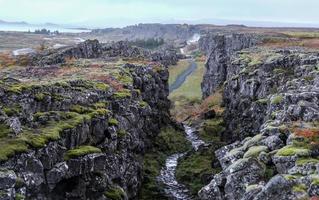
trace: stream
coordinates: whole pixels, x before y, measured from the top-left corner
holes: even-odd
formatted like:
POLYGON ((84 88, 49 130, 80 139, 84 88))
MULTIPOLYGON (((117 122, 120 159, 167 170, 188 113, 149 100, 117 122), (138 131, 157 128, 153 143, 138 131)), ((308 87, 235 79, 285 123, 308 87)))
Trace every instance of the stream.
MULTIPOLYGON (((164 189, 165 193, 170 199, 179 200, 192 200, 193 198, 189 191, 184 185, 177 182, 175 174, 179 158, 183 157, 186 153, 187 152, 183 153, 174 154, 168 157, 166 161, 165 165, 162 169, 158 178, 158 180, 164 184, 164 189)), ((196 134, 196 130, 193 128, 186 125, 184 125, 187 140, 189 140, 192 144, 193 149, 197 151, 200 146, 205 143, 201 140, 200 140, 196 134)))
POLYGON ((179 75, 178 76, 175 81, 175 82, 170 85, 169 88, 170 93, 177 89, 184 83, 188 76, 192 74, 197 68, 197 65, 195 61, 194 60, 190 60, 189 63, 189 67, 179 75))

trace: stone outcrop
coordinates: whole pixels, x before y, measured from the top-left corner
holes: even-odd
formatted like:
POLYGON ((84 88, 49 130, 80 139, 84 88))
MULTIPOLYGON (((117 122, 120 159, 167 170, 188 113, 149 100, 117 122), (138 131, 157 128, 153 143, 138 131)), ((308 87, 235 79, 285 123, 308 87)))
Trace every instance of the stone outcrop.
MULTIPOLYGON (((143 66, 127 65, 123 67, 132 77, 132 83, 125 82, 123 88, 117 89, 102 82, 85 80, 75 80, 42 85, 22 83, 8 79, 1 81, 0 94, 0 126, 2 134, 7 134, 7 138, 1 135, 0 147, 0 199, 17 199, 21 198, 32 199, 132 199, 136 197, 141 184, 144 152, 151 144, 152 139, 158 134, 161 127, 169 122, 168 77, 168 72, 165 67, 153 69, 150 65, 143 66), (11 121, 7 125, 6 121, 11 121)), ((80 52, 68 50, 82 56, 95 57, 95 53, 80 52)), ((83 49, 96 51, 87 47, 83 49)))
POLYGON ((107 58, 110 57, 120 57, 127 58, 144 59, 148 60, 152 62, 158 62, 166 66, 171 65, 175 65, 179 59, 180 58, 176 51, 173 47, 169 46, 166 45, 159 49, 155 50, 149 50, 138 47, 132 46, 126 41, 118 41, 120 42, 115 42, 108 44, 104 44, 103 47, 103 57, 107 58))
POLYGON ((209 34, 199 39, 199 44, 200 50, 206 54, 208 59, 206 65, 206 72, 202 84, 203 98, 207 97, 214 92, 220 87, 221 87, 226 80, 227 74, 230 70, 226 68, 229 66, 230 62, 231 55, 235 52, 252 46, 257 43, 257 37, 251 34, 209 34))
POLYGON ((250 46, 250 42, 235 46, 231 48, 232 53, 228 54, 224 47, 225 36, 217 36, 212 38, 212 44, 206 44, 203 50, 210 49, 209 45, 222 47, 222 51, 212 51, 208 59, 207 70, 203 84, 203 93, 204 97, 211 94, 219 86, 223 85, 225 111, 224 116, 227 129, 223 139, 228 142, 235 142, 216 151, 215 153, 223 169, 221 173, 215 175, 211 183, 200 190, 199 195, 200 199, 240 199, 244 200, 275 199, 305 199, 319 195, 318 184, 318 154, 317 145, 319 134, 319 73, 318 69, 319 63, 319 53, 300 49, 271 49, 259 47, 247 49, 237 52, 233 51, 250 46), (222 39, 216 41, 216 37, 222 39))
POLYGON ((166 45, 156 50, 150 50, 130 45, 128 41, 113 42, 105 44, 101 43, 97 40, 88 40, 75 46, 70 47, 66 47, 59 49, 54 49, 46 50, 40 53, 32 54, 25 55, 22 57, 17 56, 18 62, 26 62, 31 65, 38 65, 43 66, 63 64, 73 60, 80 59, 91 59, 96 58, 103 59, 107 60, 111 58, 119 58, 138 59, 153 62, 157 62, 162 64, 166 66, 171 65, 175 65, 181 57, 177 53, 176 49, 170 46, 166 45))
POLYGON ((84 42, 77 45, 73 47, 67 47, 57 51, 55 50, 54 49, 52 53, 52 50, 46 51, 40 55, 36 55, 33 59, 36 61, 32 63, 34 64, 45 65, 52 65, 66 62, 68 59, 91 58, 97 58, 101 56, 102 54, 102 47, 98 40, 88 40, 84 42))

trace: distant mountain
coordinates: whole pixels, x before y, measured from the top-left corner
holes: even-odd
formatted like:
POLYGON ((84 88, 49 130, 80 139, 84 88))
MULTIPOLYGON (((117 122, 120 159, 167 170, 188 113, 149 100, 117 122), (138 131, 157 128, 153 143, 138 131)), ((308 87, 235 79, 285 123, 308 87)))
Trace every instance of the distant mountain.
POLYGON ((0 20, 0 24, 4 24, 15 25, 28 25, 28 23, 23 21, 19 22, 10 22, 2 20, 0 20))

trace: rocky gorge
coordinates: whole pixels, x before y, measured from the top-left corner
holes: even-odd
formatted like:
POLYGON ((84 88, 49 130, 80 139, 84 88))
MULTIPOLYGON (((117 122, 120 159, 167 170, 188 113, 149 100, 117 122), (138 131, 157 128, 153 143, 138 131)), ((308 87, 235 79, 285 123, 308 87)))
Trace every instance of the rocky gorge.
POLYGON ((104 52, 97 41, 88 41, 76 47, 53 53, 48 56, 38 57, 41 61, 45 61, 46 67, 36 66, 17 68, 7 78, 6 73, 2 73, 0 92, 1 99, 0 114, 1 139, 0 162, 0 199, 134 199, 138 194, 143 177, 143 154, 152 145, 152 141, 159 133, 160 129, 170 123, 169 115, 168 84, 168 69, 160 64, 127 64, 119 66, 108 66, 98 58, 104 52), (78 59, 87 59, 81 67, 61 67, 67 57, 78 59), (56 67, 47 64, 59 64, 56 67), (82 73, 86 74, 82 79, 82 73), (73 71, 70 75, 68 70, 73 71), (66 72, 65 76, 60 74, 66 72))
MULTIPOLYGON (((185 56, 178 53, 179 46, 165 45, 152 50, 130 45, 128 41, 101 43, 96 40, 88 40, 77 45, 55 49, 48 49, 16 58, 15 65, 1 70, 0 80, 0 199, 103 199, 107 200, 146 199, 222 199, 233 200, 284 199, 316 199, 319 195, 319 57, 317 50, 300 47, 270 47, 266 42, 274 39, 264 34, 250 32, 210 31, 188 26, 174 26, 173 32, 160 29, 156 31, 147 30, 150 38, 159 31, 175 37, 176 28, 185 30, 177 39, 187 39, 195 33, 202 34, 192 60, 193 64, 206 55, 205 71, 201 85, 203 100, 190 99, 190 104, 195 109, 186 112, 189 116, 181 123, 172 118, 169 110, 173 107, 169 99, 168 70, 185 56)), ((140 25, 131 28, 134 35, 148 28, 140 25)), ((183 82, 194 73, 185 71, 183 82)), ((97 30, 100 35, 106 30, 97 30)))

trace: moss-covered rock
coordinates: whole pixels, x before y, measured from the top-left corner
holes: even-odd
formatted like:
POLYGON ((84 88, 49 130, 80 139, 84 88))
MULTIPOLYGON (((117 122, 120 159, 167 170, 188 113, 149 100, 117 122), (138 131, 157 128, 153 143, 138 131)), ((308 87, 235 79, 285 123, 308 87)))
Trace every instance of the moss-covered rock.
POLYGON ((176 177, 179 182, 187 186, 190 190, 193 195, 196 195, 199 190, 204 186, 209 183, 211 175, 219 173, 222 169, 218 167, 213 167, 213 162, 217 162, 214 155, 213 147, 206 149, 201 149, 196 152, 192 152, 192 153, 179 161, 176 171, 176 177))
POLYGON ((268 151, 268 147, 264 146, 252 146, 254 147, 250 147, 248 151, 244 154, 244 158, 257 157, 258 157, 261 152, 266 152, 268 151))
POLYGON ((123 189, 119 187, 113 187, 111 188, 104 193, 105 197, 109 198, 107 199, 116 200, 121 200, 125 199, 126 194, 125 193, 123 189))
POLYGON ((272 104, 277 105, 281 103, 284 97, 281 95, 276 95, 278 96, 274 96, 271 101, 272 104))
POLYGON ((293 146, 294 145, 289 145, 287 146, 286 146, 280 149, 276 154, 278 156, 302 156, 300 157, 309 156, 310 154, 310 150, 305 148, 293 146))
POLYGON ((70 159, 79 157, 84 156, 90 154, 96 153, 100 153, 102 152, 101 149, 98 148, 93 146, 80 146, 76 148, 71 150, 67 151, 64 157, 65 160, 69 160, 70 159))

